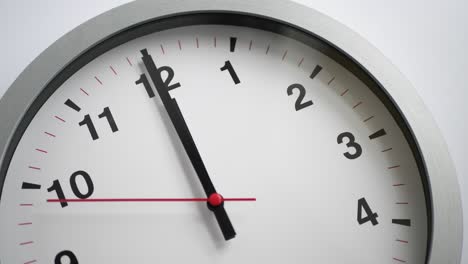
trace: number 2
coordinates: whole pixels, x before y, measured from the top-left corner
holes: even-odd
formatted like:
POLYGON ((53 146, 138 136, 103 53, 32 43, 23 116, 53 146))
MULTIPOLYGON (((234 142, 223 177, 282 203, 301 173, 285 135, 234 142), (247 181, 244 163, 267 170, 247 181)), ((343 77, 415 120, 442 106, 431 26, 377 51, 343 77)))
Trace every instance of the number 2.
POLYGON ((296 111, 298 111, 307 107, 313 105, 313 104, 312 100, 307 101, 303 102, 303 101, 305 97, 306 91, 303 85, 299 84, 296 83, 291 85, 287 88, 287 92, 288 96, 294 95, 293 94, 293 90, 295 89, 299 90, 299 95, 295 103, 295 107, 296 111))

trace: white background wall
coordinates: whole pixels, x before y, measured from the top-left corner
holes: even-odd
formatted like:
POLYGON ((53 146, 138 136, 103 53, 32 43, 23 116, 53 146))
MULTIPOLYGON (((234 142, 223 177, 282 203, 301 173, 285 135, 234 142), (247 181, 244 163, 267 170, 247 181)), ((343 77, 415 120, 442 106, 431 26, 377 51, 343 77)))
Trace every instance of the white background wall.
MULTIPOLYGON (((363 36, 385 54, 406 76, 414 85, 432 113, 444 135, 458 172, 464 206, 464 212, 468 212, 468 107, 465 103, 468 99, 468 50, 468 0, 446 0, 442 1, 428 0, 346 0, 295 0, 314 8, 341 22, 363 36)), ((65 33, 87 20, 105 11, 129 0, 77 0, 73 1, 53 0, 0 0, 0 97, 20 73, 37 55, 65 33)), ((461 263, 468 263, 468 241, 464 247, 464 258, 461 263)), ((468 240, 468 217, 465 217, 465 239, 468 240)))

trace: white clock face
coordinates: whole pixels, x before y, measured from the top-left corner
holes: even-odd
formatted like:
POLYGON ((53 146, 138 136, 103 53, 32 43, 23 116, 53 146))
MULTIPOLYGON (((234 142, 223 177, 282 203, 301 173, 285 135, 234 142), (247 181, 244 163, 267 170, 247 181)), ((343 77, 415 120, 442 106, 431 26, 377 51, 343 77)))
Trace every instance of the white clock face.
POLYGON ((284 35, 247 27, 220 25, 193 25, 164 30, 130 40, 92 59, 58 87, 35 115, 19 141, 5 176, 0 205, 0 262, 5 263, 334 263, 425 263, 430 233, 424 185, 413 151, 399 124, 379 97, 353 73, 319 50, 284 35), (169 96, 175 99, 216 191, 225 198, 224 208, 237 234, 233 239, 225 240, 213 212, 207 208, 206 195, 173 123, 152 77, 156 76, 170 86, 169 96), (145 49, 160 71, 152 72, 142 60, 145 49))

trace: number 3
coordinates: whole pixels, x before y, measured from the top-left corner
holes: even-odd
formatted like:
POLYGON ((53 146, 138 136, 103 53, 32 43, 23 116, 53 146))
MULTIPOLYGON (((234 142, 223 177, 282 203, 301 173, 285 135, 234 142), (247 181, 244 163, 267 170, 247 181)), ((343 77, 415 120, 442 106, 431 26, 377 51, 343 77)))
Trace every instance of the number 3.
POLYGON ((348 139, 348 143, 345 145, 349 148, 354 148, 354 154, 352 154, 349 152, 343 153, 344 156, 349 159, 355 159, 361 156, 362 152, 362 148, 359 144, 355 142, 355 138, 353 134, 349 132, 344 132, 339 135, 338 134, 337 142, 338 144, 342 144, 343 143, 343 139, 346 138, 348 139))

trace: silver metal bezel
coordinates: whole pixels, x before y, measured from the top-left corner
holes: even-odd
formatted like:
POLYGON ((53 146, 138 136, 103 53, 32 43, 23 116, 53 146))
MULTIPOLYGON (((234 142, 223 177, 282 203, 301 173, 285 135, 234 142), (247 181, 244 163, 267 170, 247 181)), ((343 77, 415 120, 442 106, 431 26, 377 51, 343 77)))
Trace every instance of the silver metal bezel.
POLYGON ((460 264, 463 233, 461 200, 455 171, 445 143, 431 115, 408 80, 375 48, 361 37, 343 25, 312 9, 287 0, 193 0, 189 1, 179 0, 139 0, 111 10, 84 23, 58 40, 35 59, 22 73, 8 90, 0 101, 0 161, 4 160, 8 145, 26 111, 51 80, 76 58, 101 41, 132 26, 151 20, 177 14, 201 11, 222 11, 248 13, 284 22, 320 36, 345 52, 365 68, 383 87, 396 104, 408 123, 419 145, 420 151, 425 162, 432 200, 433 226, 432 243, 427 264, 460 264))

